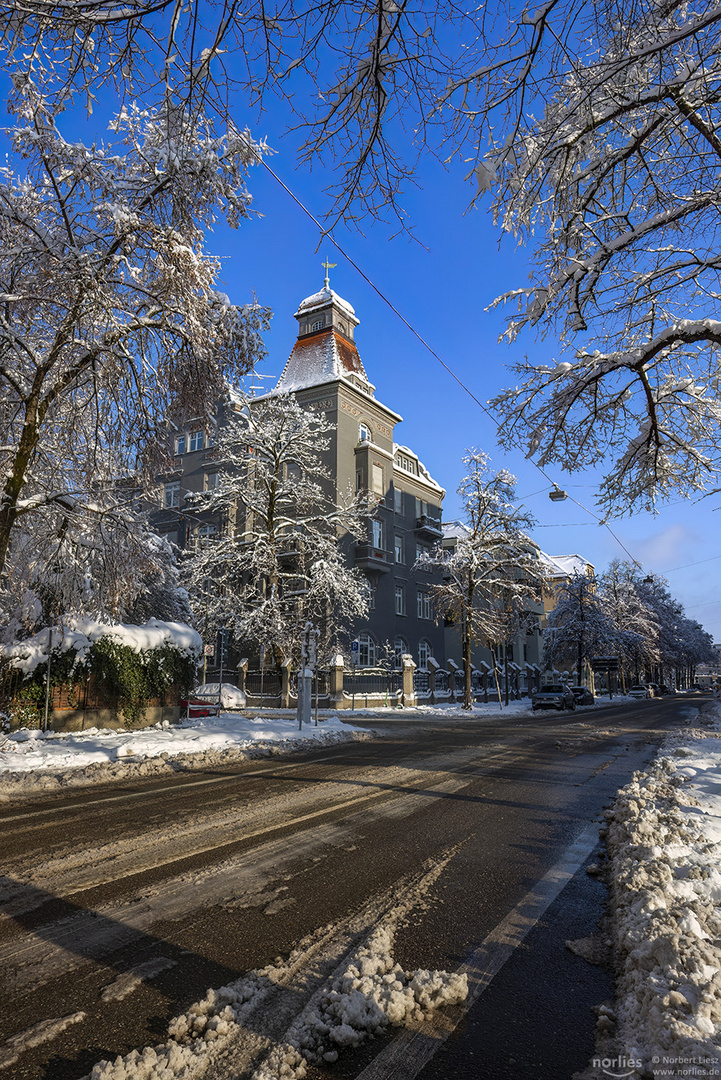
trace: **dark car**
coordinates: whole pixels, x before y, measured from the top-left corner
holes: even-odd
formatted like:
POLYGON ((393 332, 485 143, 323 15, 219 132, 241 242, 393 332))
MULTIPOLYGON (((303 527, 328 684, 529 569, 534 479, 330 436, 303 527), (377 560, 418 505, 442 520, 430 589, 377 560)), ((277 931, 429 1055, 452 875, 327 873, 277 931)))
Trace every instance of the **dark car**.
POLYGON ((559 683, 545 685, 532 695, 532 708, 534 712, 539 709, 548 708, 562 710, 569 709, 573 711, 576 707, 576 702, 573 694, 568 686, 559 683))
POLYGON ((576 705, 585 705, 594 704, 595 700, 594 695, 588 687, 584 686, 571 686, 570 689, 575 699, 576 705))

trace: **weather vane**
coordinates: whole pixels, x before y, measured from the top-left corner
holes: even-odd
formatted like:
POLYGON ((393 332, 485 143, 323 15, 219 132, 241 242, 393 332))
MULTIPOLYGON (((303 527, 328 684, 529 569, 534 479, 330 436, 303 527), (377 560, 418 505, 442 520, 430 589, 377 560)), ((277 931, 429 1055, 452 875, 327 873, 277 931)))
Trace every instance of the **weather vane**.
POLYGON ((324 286, 327 290, 329 287, 329 269, 334 268, 338 265, 331 262, 327 258, 321 265, 325 268, 326 274, 325 272, 324 286))

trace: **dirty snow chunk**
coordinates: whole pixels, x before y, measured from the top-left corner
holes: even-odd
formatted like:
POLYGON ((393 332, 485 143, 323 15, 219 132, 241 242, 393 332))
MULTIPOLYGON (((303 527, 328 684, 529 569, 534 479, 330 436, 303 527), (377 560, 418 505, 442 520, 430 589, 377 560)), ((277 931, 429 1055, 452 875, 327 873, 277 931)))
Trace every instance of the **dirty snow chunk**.
MULTIPOLYGON (((281 1049, 286 1053, 285 1064, 293 1049, 310 1063, 335 1061, 338 1050, 346 1046, 358 1046, 366 1037, 381 1034, 390 1026, 400 1026, 430 1018, 435 1010, 442 1005, 455 1005, 465 1000, 468 994, 467 975, 421 969, 407 974, 392 958, 393 932, 381 925, 351 958, 344 971, 335 977, 330 988, 317 995, 287 1033, 288 1043, 281 1049)), ((276 1080, 281 1076, 305 1076, 304 1066, 294 1073, 275 1072, 278 1062, 269 1060, 254 1075, 252 1080, 276 1080)))
POLYGON ((16 1063, 23 1052, 48 1042, 55 1038, 72 1025, 83 1021, 86 1017, 86 1012, 78 1012, 64 1017, 44 1020, 31 1028, 8 1039, 4 1046, 0 1048, 0 1070, 16 1063))
POLYGON ((130 995, 144 980, 152 978, 175 965, 176 961, 163 957, 157 957, 138 965, 121 975, 103 989, 101 1000, 106 1003, 121 1000, 130 995))

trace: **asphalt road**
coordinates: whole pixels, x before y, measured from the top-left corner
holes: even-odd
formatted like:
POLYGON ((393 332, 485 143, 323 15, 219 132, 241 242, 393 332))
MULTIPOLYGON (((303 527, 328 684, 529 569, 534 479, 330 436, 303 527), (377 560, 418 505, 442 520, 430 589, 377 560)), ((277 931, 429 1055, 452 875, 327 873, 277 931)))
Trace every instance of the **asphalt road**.
MULTIPOLYGON (((0 809, 0 1074, 19 1080, 78 1080, 97 1062, 165 1039, 168 1021, 214 988, 273 962, 308 987, 311 971, 331 970, 350 942, 360 942, 381 919, 395 919, 395 959, 405 968, 465 969, 478 996, 470 1009, 459 1008, 411 1035, 398 1032, 342 1054, 338 1063, 308 1076, 371 1080, 497 1077, 503 1080, 563 1080, 585 1066, 593 1050, 593 1006, 613 994, 609 975, 565 948, 565 940, 592 935, 604 901, 603 887, 584 873, 594 855, 597 820, 619 787, 649 758, 668 729, 682 723, 699 700, 674 698, 570 714, 547 713, 523 718, 353 721, 382 731, 385 737, 229 768, 46 796, 0 809)), ((303 995, 295 984, 270 1023, 268 1038, 279 1038, 303 995)), ((253 1074, 243 1056, 211 1073, 224 1080, 253 1074)))

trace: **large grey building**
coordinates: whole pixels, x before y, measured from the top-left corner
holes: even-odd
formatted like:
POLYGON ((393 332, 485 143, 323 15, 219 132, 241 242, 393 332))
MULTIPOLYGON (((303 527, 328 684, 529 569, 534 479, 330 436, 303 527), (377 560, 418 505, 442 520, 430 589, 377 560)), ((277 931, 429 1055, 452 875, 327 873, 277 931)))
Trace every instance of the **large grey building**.
MULTIPOLYGON (((354 543, 347 537, 342 541, 349 561, 362 570, 368 581, 371 609, 367 623, 352 628, 359 645, 359 666, 373 666, 387 645, 399 656, 409 652, 422 670, 432 655, 441 664, 445 663, 443 627, 435 620, 430 589, 440 578, 439 570, 416 569, 416 559, 442 540, 441 509, 445 492, 411 449, 394 441, 401 416, 378 400, 357 349, 355 334, 359 321, 351 305, 330 288, 327 277, 323 289, 302 301, 294 315, 298 322, 298 336, 287 363, 271 393, 292 393, 305 408, 322 411, 333 426, 326 462, 337 491, 367 490, 375 500, 366 542, 354 543)), ((210 538, 221 525, 210 514, 200 515, 186 508, 187 493, 206 489, 218 482, 212 433, 190 420, 185 428, 174 433, 174 472, 165 478, 155 526, 185 549, 210 538)), ((222 406, 217 421, 222 423, 222 406)))

